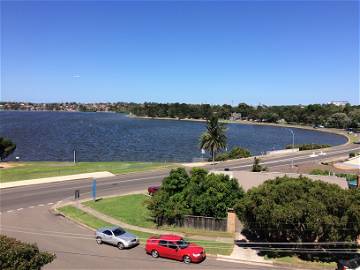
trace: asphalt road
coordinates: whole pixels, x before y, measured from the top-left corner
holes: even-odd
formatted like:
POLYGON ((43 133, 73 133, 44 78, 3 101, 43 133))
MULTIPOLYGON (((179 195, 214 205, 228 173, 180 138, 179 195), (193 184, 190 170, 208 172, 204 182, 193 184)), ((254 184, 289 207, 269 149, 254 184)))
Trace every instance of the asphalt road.
MULTIPOLYGON (((196 265, 185 265, 179 262, 162 259, 154 259, 144 253, 143 248, 139 247, 130 250, 120 251, 113 247, 104 245, 99 246, 95 243, 93 233, 90 231, 59 216, 56 216, 49 212, 49 208, 58 201, 73 197, 76 189, 80 190, 81 198, 90 197, 91 179, 80 180, 11 188, 0 190, 0 215, 1 223, 0 232, 27 242, 36 242, 40 248, 57 253, 57 260, 45 267, 49 269, 77 269, 81 268, 102 269, 108 268, 127 269, 184 269, 267 269, 263 266, 256 266, 218 261, 210 256, 203 263, 196 265)), ((106 195, 145 190, 150 185, 160 184, 163 178, 168 174, 167 170, 156 171, 121 175, 104 179, 98 179, 97 184, 98 197, 106 195)), ((335 147, 327 151, 327 156, 309 157, 309 153, 298 153, 285 157, 263 157, 263 164, 269 167, 289 164, 293 158, 295 164, 318 161, 325 158, 347 155, 351 152, 360 150, 360 145, 351 145, 335 147)), ((224 162, 207 168, 220 170, 226 167, 232 170, 247 170, 252 166, 253 160, 248 160, 224 162)))

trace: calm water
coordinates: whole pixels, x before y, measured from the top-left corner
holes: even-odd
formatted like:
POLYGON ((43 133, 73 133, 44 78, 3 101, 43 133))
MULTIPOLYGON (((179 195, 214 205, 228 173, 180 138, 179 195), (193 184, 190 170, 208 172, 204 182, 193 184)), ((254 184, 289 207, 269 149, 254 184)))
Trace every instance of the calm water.
MULTIPOLYGON (((31 161, 39 160, 46 161, 72 161, 73 149, 76 149, 79 161, 111 161, 115 160, 132 161, 190 161, 195 157, 202 157, 198 148, 199 135, 205 130, 205 123, 171 120, 150 120, 129 118, 122 114, 112 113, 80 113, 58 112, 26 112, 4 111, 0 113, 0 135, 10 138, 17 144, 17 148, 11 159, 18 155, 22 160, 31 161)), ((287 145, 292 143, 292 136, 287 128, 264 126, 229 124, 228 129, 229 148, 238 145, 249 149, 254 155, 269 150, 282 149, 287 145)), ((342 136, 312 131, 297 129, 293 129, 295 133, 295 143, 318 143, 336 145, 344 143, 346 139, 342 136)))

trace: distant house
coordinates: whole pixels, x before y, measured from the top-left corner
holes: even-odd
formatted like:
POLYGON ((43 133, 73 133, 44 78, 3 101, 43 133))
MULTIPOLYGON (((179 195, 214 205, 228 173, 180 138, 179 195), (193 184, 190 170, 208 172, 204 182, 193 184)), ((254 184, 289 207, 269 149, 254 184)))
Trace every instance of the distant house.
POLYGON ((241 113, 234 113, 236 112, 232 113, 229 119, 232 120, 241 120, 241 113))
POLYGON ((348 103, 350 102, 347 101, 332 101, 327 104, 331 104, 337 106, 344 106, 348 103))

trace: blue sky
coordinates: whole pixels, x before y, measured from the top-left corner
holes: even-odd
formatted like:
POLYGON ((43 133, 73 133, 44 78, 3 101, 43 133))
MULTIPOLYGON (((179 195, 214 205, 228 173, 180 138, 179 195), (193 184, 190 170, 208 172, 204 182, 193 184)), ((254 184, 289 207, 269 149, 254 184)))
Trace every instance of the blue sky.
POLYGON ((346 100, 359 105, 359 3, 355 1, 281 1, 277 2, 267 1, 205 1, 187 2, 163 1, 158 2, 88 1, 43 1, 35 2, 1 2, 2 47, 1 52, 1 100, 45 102, 75 101, 84 102, 110 101, 210 103, 214 104, 246 102, 252 104, 296 104, 321 103, 333 100, 346 100))

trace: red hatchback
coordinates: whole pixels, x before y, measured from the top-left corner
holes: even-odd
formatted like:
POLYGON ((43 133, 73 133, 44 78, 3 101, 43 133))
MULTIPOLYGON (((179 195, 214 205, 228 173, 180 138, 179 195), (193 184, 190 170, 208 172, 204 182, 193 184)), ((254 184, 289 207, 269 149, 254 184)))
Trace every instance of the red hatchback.
POLYGON ((151 256, 155 258, 159 257, 163 257, 172 259, 182 261, 187 264, 194 262, 198 263, 202 261, 206 258, 205 249, 195 244, 186 242, 182 237, 175 235, 162 235, 160 236, 154 236, 149 238, 146 243, 145 249, 147 253, 153 255, 151 256))

